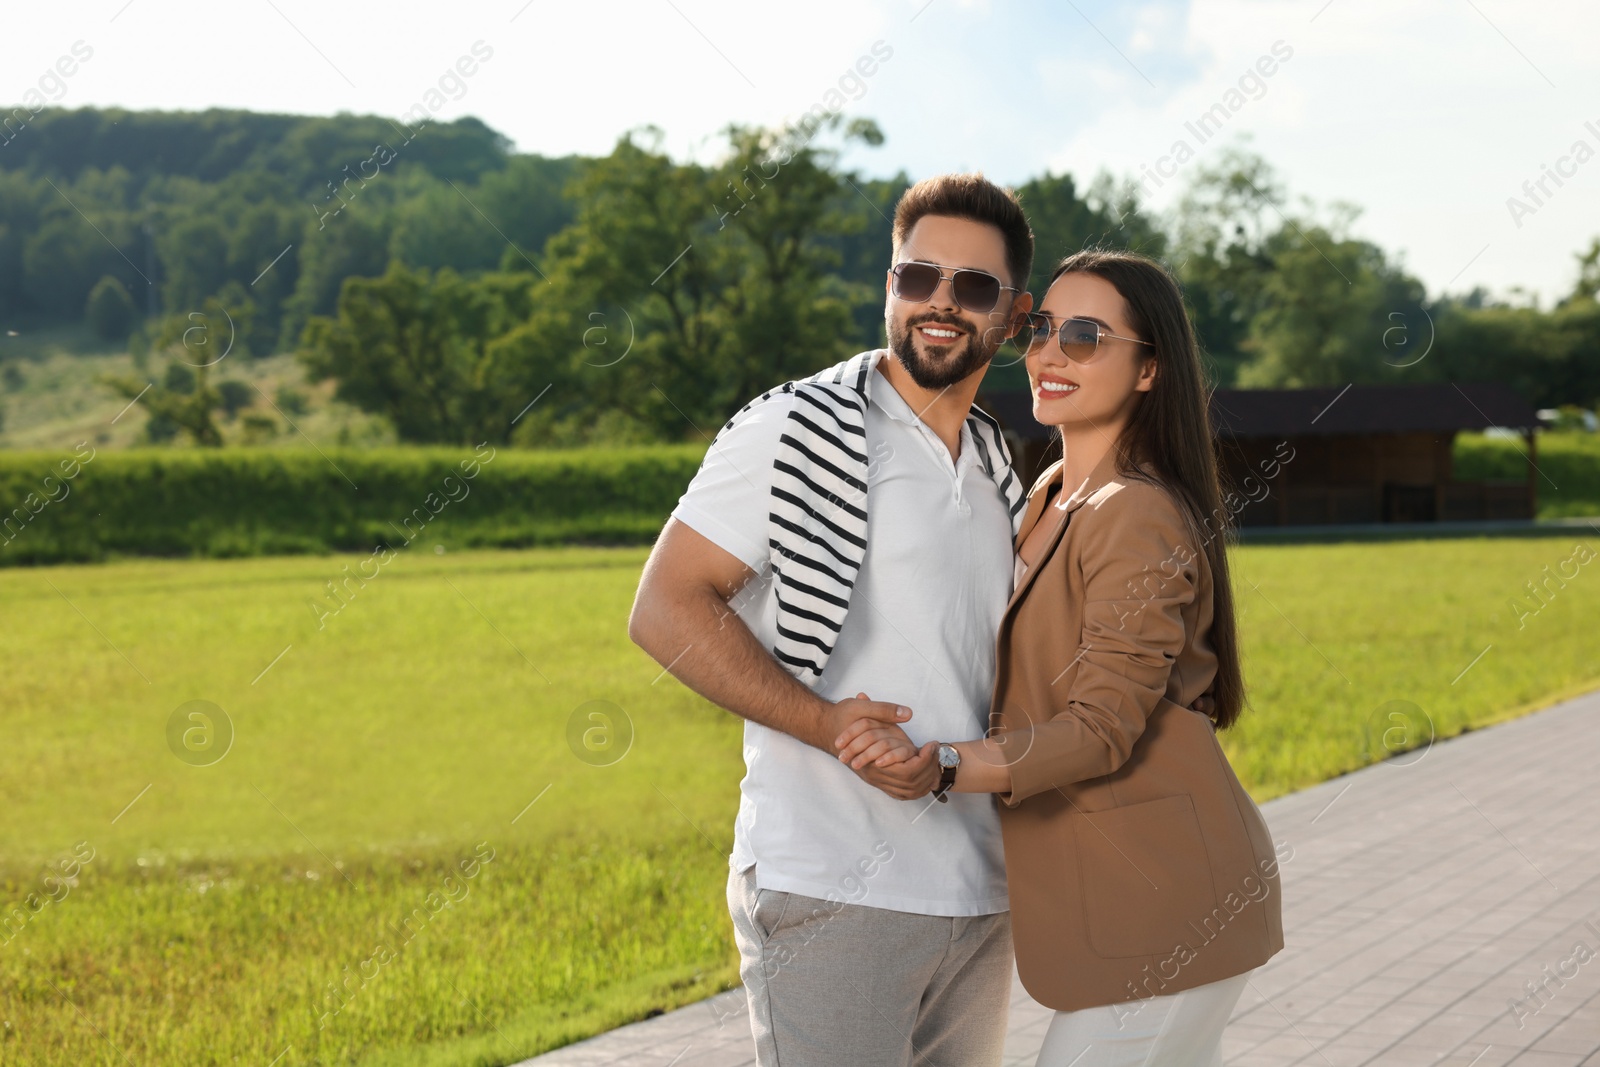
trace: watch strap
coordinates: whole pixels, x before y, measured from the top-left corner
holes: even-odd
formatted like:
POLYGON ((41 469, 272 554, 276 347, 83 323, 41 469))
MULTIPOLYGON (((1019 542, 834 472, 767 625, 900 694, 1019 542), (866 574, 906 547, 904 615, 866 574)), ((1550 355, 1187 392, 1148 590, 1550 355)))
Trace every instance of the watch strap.
POLYGON ((955 783, 959 764, 952 766, 946 766, 941 763, 941 772, 938 785, 934 791, 934 795, 939 802, 948 802, 947 794, 955 783))

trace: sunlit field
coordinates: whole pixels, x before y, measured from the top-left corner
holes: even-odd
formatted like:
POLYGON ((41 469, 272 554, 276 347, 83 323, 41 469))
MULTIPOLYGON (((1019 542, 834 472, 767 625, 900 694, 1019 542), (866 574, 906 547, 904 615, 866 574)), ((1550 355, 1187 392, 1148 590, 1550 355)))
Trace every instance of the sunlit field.
MULTIPOLYGON (((0 829, 0 1059, 9 1064, 504 1064, 734 984, 735 958, 721 894, 741 771, 738 722, 694 697, 628 643, 623 626, 644 550, 564 549, 403 555, 331 613, 326 589, 358 556, 128 563, 0 570, 5 672, 0 682, 5 748, 0 829)), ((1240 776, 1259 800, 1301 788, 1408 746, 1496 722, 1600 682, 1600 562, 1576 563, 1578 541, 1600 550, 1600 534, 1584 530, 1555 537, 1244 547, 1234 556, 1253 708, 1224 740, 1240 776)))

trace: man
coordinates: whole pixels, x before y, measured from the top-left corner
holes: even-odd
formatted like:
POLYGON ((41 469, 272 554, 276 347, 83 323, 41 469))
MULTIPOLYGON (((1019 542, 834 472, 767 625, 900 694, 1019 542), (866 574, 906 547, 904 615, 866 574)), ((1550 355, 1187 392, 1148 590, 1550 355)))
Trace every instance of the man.
POLYGON ((1012 538, 1024 498, 996 424, 971 404, 995 350, 1031 308, 1032 233, 1013 194, 976 175, 945 175, 913 185, 897 205, 885 313, 890 349, 872 351, 755 399, 722 429, 647 562, 630 621, 630 637, 690 688, 745 719, 746 764, 727 891, 759 1060, 782 1067, 931 1065, 969 1067, 1000 1062, 1013 966, 998 817, 989 796, 950 793, 940 803, 925 794, 942 782, 937 743, 976 739, 984 734, 994 668, 994 639, 1012 584, 1012 538), (853 772, 836 757, 835 738, 862 716, 900 724, 921 750, 907 763, 853 772))

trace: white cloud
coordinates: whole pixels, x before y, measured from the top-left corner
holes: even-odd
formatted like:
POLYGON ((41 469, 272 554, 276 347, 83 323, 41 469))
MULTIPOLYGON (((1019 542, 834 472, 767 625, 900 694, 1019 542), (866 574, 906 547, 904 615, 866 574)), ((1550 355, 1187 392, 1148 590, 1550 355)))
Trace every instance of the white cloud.
MULTIPOLYGON (((1592 42, 1600 38, 1600 9, 1578 4, 1523 6, 1479 0, 1476 7, 1445 0, 1396 0, 1377 6, 1336 0, 1311 22, 1318 5, 1278 0, 1196 0, 1186 30, 1209 59, 1197 80, 1156 104, 1126 103, 1099 113, 1096 121, 1062 143, 1052 159, 1081 169, 1087 162, 1134 174, 1168 150, 1185 123, 1215 103, 1259 54, 1281 38, 1295 53, 1269 81, 1265 97, 1250 101, 1227 122, 1227 135, 1252 134, 1252 147, 1280 169, 1292 190, 1322 202, 1351 201, 1365 209, 1355 231, 1398 253, 1435 293, 1447 285, 1455 292, 1480 284, 1502 293, 1519 284, 1549 298, 1569 290, 1574 273, 1572 255, 1600 232, 1600 163, 1582 169, 1519 229, 1512 222, 1504 201, 1584 135, 1600 150, 1600 136, 1583 133, 1583 119, 1600 120, 1600 73, 1592 59, 1592 42)), ((1174 202, 1174 182, 1156 192, 1160 206, 1174 202)), ((1197 146, 1202 160, 1223 141, 1197 146)))

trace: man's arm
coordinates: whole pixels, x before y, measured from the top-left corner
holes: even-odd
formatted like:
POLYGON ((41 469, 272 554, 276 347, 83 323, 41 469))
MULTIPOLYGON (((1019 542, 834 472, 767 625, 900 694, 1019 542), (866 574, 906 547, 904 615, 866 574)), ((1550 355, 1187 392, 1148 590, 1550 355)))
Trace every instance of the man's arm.
MULTIPOLYGON (((685 524, 671 518, 647 561, 629 620, 629 637, 690 689, 739 716, 783 732, 835 756, 835 739, 855 720, 866 718, 888 723, 904 722, 912 716, 909 709, 860 697, 835 702, 827 702, 786 671, 728 606, 728 602, 755 574, 750 567, 685 524)), ((915 780, 924 767, 911 761, 861 775, 874 785, 915 780)))

